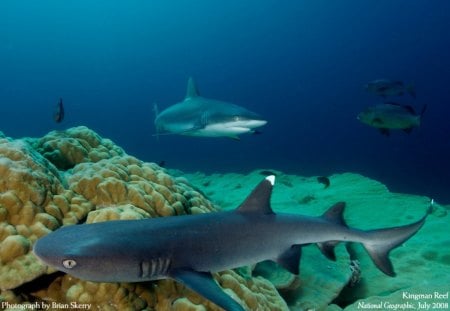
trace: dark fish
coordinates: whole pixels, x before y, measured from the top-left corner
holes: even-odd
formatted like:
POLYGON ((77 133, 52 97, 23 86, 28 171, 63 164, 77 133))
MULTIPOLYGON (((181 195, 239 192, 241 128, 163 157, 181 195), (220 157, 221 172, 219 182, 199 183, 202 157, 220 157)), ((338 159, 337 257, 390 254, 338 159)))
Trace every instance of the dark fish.
POLYGON ((159 166, 163 168, 166 166, 166 162, 167 161, 163 160, 157 163, 158 165, 159 166))
POLYGON ((383 135, 389 136, 391 129, 399 129, 405 131, 406 133, 410 133, 414 127, 420 126, 422 116, 425 111, 427 106, 425 104, 420 114, 416 114, 414 110, 411 106, 394 103, 390 102, 369 107, 358 115, 357 119, 363 123, 373 127, 378 128, 383 135))
POLYGON ((317 181, 320 183, 324 184, 324 188, 328 188, 330 185, 330 181, 328 177, 323 176, 319 176, 318 178, 317 176, 317 181))
POLYGON ((54 117, 54 121, 57 123, 59 123, 63 121, 64 117, 64 109, 63 102, 62 98, 60 98, 55 110, 54 117))
POLYGON ((408 92, 413 98, 417 97, 413 85, 406 85, 401 81, 395 81, 384 79, 379 79, 368 83, 365 86, 366 91, 376 95, 384 97, 391 96, 401 96, 408 92))

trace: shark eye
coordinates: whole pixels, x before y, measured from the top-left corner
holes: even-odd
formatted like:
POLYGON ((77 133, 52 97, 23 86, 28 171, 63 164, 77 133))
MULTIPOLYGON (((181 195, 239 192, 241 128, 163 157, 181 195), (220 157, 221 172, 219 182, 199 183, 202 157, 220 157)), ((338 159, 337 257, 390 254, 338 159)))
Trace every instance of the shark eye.
POLYGON ((77 265, 76 261, 71 259, 66 259, 68 260, 63 260, 63 262, 62 263, 65 268, 70 269, 71 269, 77 265))

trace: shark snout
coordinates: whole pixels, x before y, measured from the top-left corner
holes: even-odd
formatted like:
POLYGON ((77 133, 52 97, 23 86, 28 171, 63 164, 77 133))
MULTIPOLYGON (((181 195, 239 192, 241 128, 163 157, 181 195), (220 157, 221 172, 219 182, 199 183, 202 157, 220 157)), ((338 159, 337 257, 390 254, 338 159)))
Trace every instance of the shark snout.
POLYGON ((260 127, 265 125, 268 122, 265 120, 250 120, 246 121, 246 127, 251 129, 260 127))
POLYGON ((236 127, 243 128, 252 129, 263 126, 268 123, 266 122, 268 121, 261 119, 263 118, 254 118, 239 116, 234 116, 232 119, 227 122, 222 122, 227 125, 225 126, 232 127, 236 127))

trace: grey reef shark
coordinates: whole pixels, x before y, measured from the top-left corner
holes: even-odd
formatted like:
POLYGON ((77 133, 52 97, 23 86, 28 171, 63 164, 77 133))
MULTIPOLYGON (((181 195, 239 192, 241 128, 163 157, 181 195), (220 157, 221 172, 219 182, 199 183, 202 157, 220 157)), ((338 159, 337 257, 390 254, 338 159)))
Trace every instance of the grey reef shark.
POLYGON ((122 220, 97 223, 66 226, 38 240, 34 246, 34 253, 43 263, 81 279, 99 282, 139 282, 170 278, 179 282, 228 311, 244 311, 243 307, 223 291, 212 277, 212 273, 256 263, 265 260, 273 260, 292 273, 299 274, 299 264, 302 246, 316 242, 323 254, 331 259, 335 258, 334 247, 339 241, 362 243, 374 263, 381 271, 390 276, 395 276, 392 264, 388 256, 390 251, 400 245, 414 235, 424 224, 426 216, 416 222, 407 225, 383 229, 364 231, 347 227, 343 218, 345 203, 341 202, 334 205, 320 217, 311 217, 294 214, 273 213, 270 202, 275 176, 268 176, 259 184, 236 210, 203 214, 135 220, 122 220))
POLYGON ((210 99, 200 96, 193 79, 189 77, 186 96, 183 101, 171 106, 159 113, 156 103, 154 108, 156 117, 155 118, 156 136, 162 135, 175 134, 192 136, 215 137, 228 137, 238 139, 238 135, 246 133, 256 133, 255 129, 264 125, 268 122, 259 115, 245 108, 231 103, 210 99))

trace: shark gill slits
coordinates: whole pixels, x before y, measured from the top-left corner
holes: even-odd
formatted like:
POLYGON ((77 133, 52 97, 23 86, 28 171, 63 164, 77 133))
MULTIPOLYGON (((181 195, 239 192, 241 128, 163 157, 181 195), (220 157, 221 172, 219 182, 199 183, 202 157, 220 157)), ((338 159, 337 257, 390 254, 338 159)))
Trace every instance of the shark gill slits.
POLYGON ((64 259, 62 263, 65 268, 70 269, 74 268, 77 264, 78 263, 74 260, 70 259, 66 259, 65 261, 64 259))
POLYGON ((209 121, 209 114, 208 112, 204 112, 201 116, 200 123, 201 127, 206 127, 204 126, 208 125, 209 121))
POLYGON ((167 274, 167 272, 170 266, 170 260, 166 258, 157 258, 150 261, 142 261, 140 264, 140 277, 143 278, 155 278, 167 274))
POLYGON ((140 277, 144 278, 147 277, 148 277, 150 268, 150 263, 147 261, 142 261, 140 264, 140 277))

